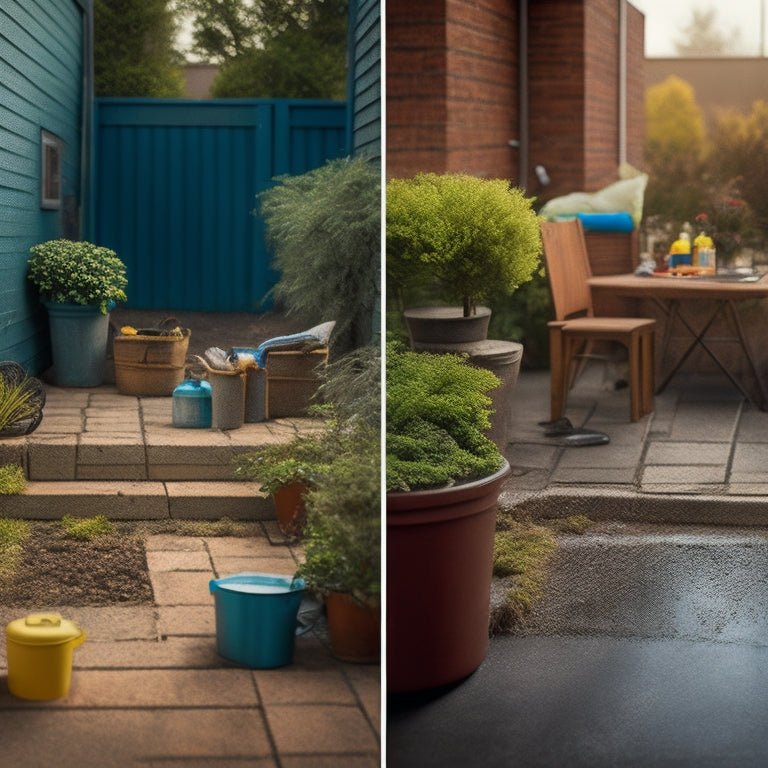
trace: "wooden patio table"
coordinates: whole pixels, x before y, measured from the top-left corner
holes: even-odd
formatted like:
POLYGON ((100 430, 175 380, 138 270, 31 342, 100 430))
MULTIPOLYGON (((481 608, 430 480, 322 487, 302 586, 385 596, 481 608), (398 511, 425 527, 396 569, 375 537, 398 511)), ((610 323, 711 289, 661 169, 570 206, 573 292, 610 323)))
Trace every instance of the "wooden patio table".
POLYGON ((735 279, 730 276, 723 278, 716 276, 670 276, 666 274, 643 276, 625 274, 592 277, 587 281, 593 293, 651 300, 667 317, 661 349, 662 370, 656 391, 661 392, 697 346, 701 347, 745 397, 762 410, 768 410, 768 399, 736 307, 737 302, 768 297, 768 279, 763 275, 756 279, 735 279), (737 342, 757 386, 758 392, 751 392, 743 376, 739 377, 722 362, 708 343, 708 333, 717 316, 729 317, 737 334, 732 340, 737 342), (667 363, 672 327, 678 319, 688 333, 688 344, 678 359, 670 364, 667 363), (688 304, 701 324, 697 329, 680 310, 682 304, 688 304))

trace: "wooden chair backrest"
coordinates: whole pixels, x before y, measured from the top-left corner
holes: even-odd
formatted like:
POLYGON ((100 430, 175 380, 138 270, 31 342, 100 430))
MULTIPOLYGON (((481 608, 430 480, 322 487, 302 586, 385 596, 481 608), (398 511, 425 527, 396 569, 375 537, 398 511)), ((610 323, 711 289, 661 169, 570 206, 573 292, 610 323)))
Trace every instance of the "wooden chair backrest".
POLYGON ((593 316, 590 288, 586 280, 592 276, 582 225, 579 219, 558 222, 542 222, 541 227, 542 240, 547 272, 552 294, 556 319, 563 320, 579 316, 593 316))

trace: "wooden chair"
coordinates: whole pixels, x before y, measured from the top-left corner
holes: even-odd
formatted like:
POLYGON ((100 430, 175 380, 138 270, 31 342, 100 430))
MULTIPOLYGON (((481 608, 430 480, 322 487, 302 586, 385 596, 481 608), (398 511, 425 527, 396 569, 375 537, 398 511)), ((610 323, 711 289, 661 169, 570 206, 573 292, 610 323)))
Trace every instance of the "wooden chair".
POLYGON ((563 416, 568 392, 580 371, 577 363, 589 355, 595 342, 613 342, 627 347, 629 362, 630 416, 632 422, 653 411, 654 375, 654 344, 655 320, 638 318, 594 317, 590 288, 587 283, 591 272, 583 230, 579 219, 561 222, 542 222, 541 229, 545 259, 554 305, 556 320, 549 322, 551 394, 551 417, 553 421, 563 416))

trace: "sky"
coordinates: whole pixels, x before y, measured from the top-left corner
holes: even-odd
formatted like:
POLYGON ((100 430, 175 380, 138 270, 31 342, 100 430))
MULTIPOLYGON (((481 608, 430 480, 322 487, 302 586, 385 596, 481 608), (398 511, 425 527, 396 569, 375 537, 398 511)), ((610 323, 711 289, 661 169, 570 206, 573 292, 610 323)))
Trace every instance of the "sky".
POLYGON ((761 46, 768 49, 768 43, 761 41, 761 9, 765 7, 765 17, 768 17, 768 0, 630 0, 631 4, 644 13, 646 20, 645 25, 646 57, 667 57, 676 55, 674 44, 676 39, 684 37, 683 30, 691 21, 694 9, 705 11, 715 9, 724 34, 729 35, 734 28, 738 28, 740 32, 741 50, 744 56, 761 56, 761 46))

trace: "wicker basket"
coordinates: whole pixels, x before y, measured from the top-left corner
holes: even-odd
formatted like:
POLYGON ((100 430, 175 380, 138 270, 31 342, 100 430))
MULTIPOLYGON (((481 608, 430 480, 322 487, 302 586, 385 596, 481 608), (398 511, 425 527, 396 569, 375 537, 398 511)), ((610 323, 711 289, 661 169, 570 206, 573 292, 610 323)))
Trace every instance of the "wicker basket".
POLYGON ((267 360, 267 382, 266 386, 267 408, 267 418, 272 419, 282 417, 307 415, 305 414, 320 383, 318 367, 328 362, 328 348, 322 348, 310 351, 270 351, 267 360))
POLYGON ((143 396, 172 396, 174 388, 184 380, 185 366, 190 334, 188 329, 184 336, 152 335, 121 335, 114 338, 115 383, 120 394, 143 396))

